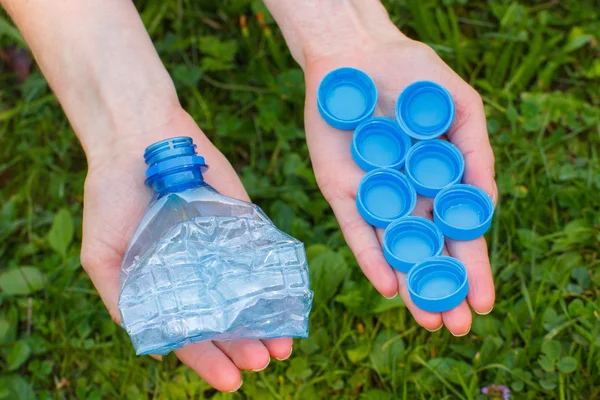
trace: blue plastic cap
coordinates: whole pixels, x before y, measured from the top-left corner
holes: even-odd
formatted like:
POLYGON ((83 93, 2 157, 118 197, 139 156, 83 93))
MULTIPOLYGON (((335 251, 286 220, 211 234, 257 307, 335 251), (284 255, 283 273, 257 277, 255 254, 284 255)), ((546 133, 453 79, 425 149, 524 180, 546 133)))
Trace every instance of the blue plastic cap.
POLYGON ((407 276, 407 286, 412 300, 416 306, 423 310, 430 312, 444 312, 452 309, 459 305, 466 297, 468 293, 468 281, 466 268, 460 261, 454 258, 446 256, 437 256, 429 258, 418 263, 411 269, 407 276))
POLYGON ((406 157, 405 168, 405 172, 408 179, 414 186, 418 194, 428 197, 435 197, 439 191, 448 186, 460 183, 464 173, 465 166, 463 157, 461 153, 455 146, 448 142, 443 140, 418 141, 409 151, 406 157))
POLYGON ((455 115, 455 105, 451 95, 444 87, 434 82, 428 81, 417 81, 406 87, 400 94, 396 107, 396 117, 402 129, 410 136, 416 139, 423 140, 433 139, 438 137, 448 131, 453 122, 455 115))
POLYGON ((417 196, 415 190, 404 175, 398 171, 390 169, 375 169, 366 174, 361 181, 358 188, 356 200, 358 210, 363 219, 373 226, 381 228, 385 228, 393 221, 399 218, 409 215, 413 210, 416 204, 417 196))
POLYGON ((338 129, 349 130, 356 128, 361 122, 369 118, 373 115, 377 102, 378 96, 376 86, 370 77, 364 72, 354 68, 347 67, 343 67, 330 72, 324 77, 319 86, 317 97, 317 103, 319 111, 324 120, 330 125, 338 129))
POLYGON ((181 184, 185 181, 202 181, 202 173, 206 171, 208 167, 203 157, 197 155, 196 146, 190 137, 176 137, 157 142, 147 147, 144 154, 145 163, 149 166, 146 171, 146 185, 152 187, 159 181, 158 186, 162 191, 164 187, 173 187, 181 184))
POLYGON ((411 146, 410 137, 403 133, 395 120, 383 117, 375 117, 366 120, 359 125, 355 130, 351 147, 351 153, 357 165, 367 172, 378 168, 389 168, 399 170, 404 166, 406 155, 411 146))
POLYGON ((435 196, 433 211, 434 217, 434 221, 444 235, 452 239, 464 241, 476 239, 486 233, 490 227, 494 211, 494 207, 493 202, 490 196, 480 188, 471 185, 463 184, 446 187, 435 196))
POLYGON ((386 228, 383 239, 383 250, 385 258, 392 267, 402 272, 407 273, 418 262, 430 257, 441 255, 444 244, 444 239, 440 230, 436 227, 434 223, 427 219, 415 216, 410 216, 401 218, 393 222, 386 228))

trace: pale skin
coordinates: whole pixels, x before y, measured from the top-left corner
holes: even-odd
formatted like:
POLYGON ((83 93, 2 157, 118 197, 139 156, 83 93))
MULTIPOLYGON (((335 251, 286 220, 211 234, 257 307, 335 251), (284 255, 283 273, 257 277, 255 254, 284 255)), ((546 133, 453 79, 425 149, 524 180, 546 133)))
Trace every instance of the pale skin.
MULTIPOLYGON (((119 268, 129 239, 152 194, 143 182, 144 170, 142 155, 146 146, 161 139, 176 136, 191 136, 211 167, 205 179, 223 194, 245 200, 249 199, 235 171, 180 105, 172 82, 157 54, 132 3, 126 0, 0 0, 23 34, 44 74, 57 96, 86 153, 89 168, 85 184, 82 263, 115 321, 119 323, 117 304, 119 268)), ((461 260, 467 266, 470 289, 467 299, 455 309, 442 313, 429 313, 414 307, 407 292, 404 274, 396 272, 385 261, 381 248, 382 230, 371 227, 360 218, 355 205, 355 195, 358 183, 364 174, 354 163, 350 154, 351 133, 333 129, 322 120, 316 108, 316 91, 321 78, 332 69, 343 66, 359 67, 373 78, 379 90, 378 114, 392 116, 395 102, 401 90, 414 80, 429 79, 442 84, 450 91, 457 105, 456 119, 447 136, 462 152, 466 160, 465 182, 481 187, 497 201, 497 190, 494 178, 494 157, 488 138, 482 101, 478 94, 446 65, 429 47, 409 39, 394 26, 378 0, 265 0, 281 29, 291 52, 304 71, 306 84, 305 128, 311 159, 320 189, 331 205, 346 239, 365 275, 383 296, 392 297, 399 293, 418 324, 432 332, 444 326, 457 337, 469 332, 472 320, 471 308, 481 315, 490 312, 496 299, 485 239, 481 238, 470 242, 447 241, 445 252, 461 260)), ((228 343, 208 342, 187 346, 175 352, 177 357, 218 390, 233 391, 242 385, 240 370, 260 370, 266 368, 271 358, 287 359, 292 351, 292 339, 273 339, 228 343)), ((415 214, 431 218, 432 201, 420 198, 415 214)))

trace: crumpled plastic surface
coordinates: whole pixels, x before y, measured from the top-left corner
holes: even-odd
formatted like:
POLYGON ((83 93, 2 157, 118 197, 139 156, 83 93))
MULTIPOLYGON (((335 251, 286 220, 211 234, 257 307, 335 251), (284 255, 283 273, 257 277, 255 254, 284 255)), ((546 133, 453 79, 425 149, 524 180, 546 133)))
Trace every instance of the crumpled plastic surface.
POLYGON ((138 354, 165 354, 187 344, 208 340, 230 341, 244 338, 259 339, 282 337, 306 337, 308 333, 308 317, 312 303, 313 294, 309 287, 308 269, 303 243, 277 229, 257 206, 244 202, 236 209, 211 202, 189 202, 201 194, 238 202, 220 195, 208 187, 208 191, 192 194, 173 194, 155 207, 154 215, 142 221, 129 248, 135 253, 143 251, 142 255, 128 253, 124 260, 121 277, 121 291, 118 303, 123 325, 130 337, 138 354), (172 226, 153 243, 140 243, 159 236, 146 231, 166 228, 172 226), (221 216, 203 216, 207 209, 221 216))

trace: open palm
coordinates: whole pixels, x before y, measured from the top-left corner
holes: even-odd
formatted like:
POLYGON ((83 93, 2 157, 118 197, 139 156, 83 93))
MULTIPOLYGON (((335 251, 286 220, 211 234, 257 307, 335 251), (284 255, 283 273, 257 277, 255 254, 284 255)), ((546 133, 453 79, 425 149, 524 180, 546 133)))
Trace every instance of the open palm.
MULTIPOLYGON (((429 330, 438 330, 443 324, 455 335, 460 336, 469 332, 472 317, 469 306, 482 315, 491 311, 495 299, 494 288, 486 244, 483 238, 465 242, 447 240, 444 252, 462 261, 467 269, 470 288, 467 300, 454 309, 443 313, 430 313, 419 309, 412 303, 405 282, 405 275, 392 269, 384 258, 381 246, 383 230, 374 228, 366 223, 358 213, 355 202, 358 185, 365 173, 353 161, 350 150, 352 133, 331 128, 321 117, 317 109, 317 89, 322 78, 333 69, 345 66, 355 67, 364 71, 372 77, 378 89, 379 96, 376 114, 393 117, 396 101, 401 91, 412 82, 420 80, 430 80, 441 84, 447 88, 452 95, 456 104, 456 118, 446 137, 463 153, 466 165, 464 182, 481 187, 496 201, 497 191, 494 179, 494 157, 488 138, 483 106, 480 96, 442 61, 432 49, 421 43, 404 38, 398 40, 351 47, 356 50, 334 50, 328 55, 309 60, 305 68, 306 88, 305 124, 310 155, 320 189, 332 207, 347 242, 354 253, 363 272, 381 294, 389 298, 399 293, 418 323, 429 330)), ((432 219, 432 200, 420 196, 414 214, 432 219)))
MULTIPOLYGON (((83 267, 87 271, 114 320, 120 324, 120 318, 117 306, 119 291, 119 273, 122 259, 127 249, 129 239, 146 208, 151 197, 151 190, 144 185, 145 167, 142 155, 146 146, 156 141, 173 136, 190 136, 198 146, 199 153, 204 156, 211 168, 205 175, 206 181, 223 194, 243 200, 249 200, 240 180, 228 161, 210 142, 185 112, 177 110, 167 126, 157 128, 143 137, 125 138, 119 143, 119 150, 94 156, 88 158, 89 170, 85 185, 83 238, 81 258, 83 267)), ((286 359, 292 351, 292 339, 271 339, 262 341, 256 340, 244 340, 230 343, 206 342, 189 345, 175 351, 178 358, 193 369, 210 384, 220 391, 234 391, 242 384, 240 370, 261 370, 267 366, 271 356, 280 359, 286 359)))

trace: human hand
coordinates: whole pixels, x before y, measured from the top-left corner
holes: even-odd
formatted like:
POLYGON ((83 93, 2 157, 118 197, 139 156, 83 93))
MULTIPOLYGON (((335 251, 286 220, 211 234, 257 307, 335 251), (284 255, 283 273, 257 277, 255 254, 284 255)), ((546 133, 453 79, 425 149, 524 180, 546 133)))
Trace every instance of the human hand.
MULTIPOLYGON (((143 156, 145 147, 154 142, 173 136, 190 136, 198 146, 199 152, 211 167, 205 174, 205 180, 223 194, 240 199, 250 201, 236 173, 228 161, 212 144, 197 126, 189 115, 180 109, 176 109, 164 123, 139 136, 123 137, 111 147, 106 147, 96 151, 87 150, 89 169, 85 184, 84 202, 83 239, 81 255, 82 264, 92 280, 115 322, 120 325, 120 317, 117 305, 119 293, 119 274, 122 260, 135 227, 145 211, 151 197, 151 190, 144 185, 145 167, 143 156)), ((175 351, 178 358, 190 367, 211 385, 221 391, 234 391, 242 385, 240 370, 261 370, 267 367, 271 356, 281 360, 288 358, 292 349, 292 339, 246 340, 235 342, 205 342, 189 345, 175 351)))
MULTIPOLYGON (((494 157, 488 138, 482 100, 476 91, 472 88, 444 63, 430 47, 407 38, 393 27, 369 34, 369 28, 364 28, 353 34, 342 35, 340 43, 323 46, 311 46, 303 53, 306 85, 305 124, 307 140, 313 166, 320 189, 332 207, 347 242, 354 253, 363 272, 381 294, 389 298, 399 292, 406 305, 418 323, 430 331, 435 331, 445 325, 456 337, 469 333, 472 320, 469 304, 477 313, 484 314, 491 312, 495 299, 494 288, 485 238, 464 242, 447 239, 444 252, 464 262, 468 272, 469 292, 467 299, 457 307, 444 313, 430 313, 417 308, 410 299, 404 274, 392 269, 383 256, 381 245, 384 229, 376 229, 365 222, 358 213, 355 200, 359 182, 365 173, 354 162, 350 151, 352 132, 335 129, 322 120, 317 108, 317 89, 323 77, 332 70, 344 66, 354 67, 365 71, 375 82, 379 95, 376 115, 394 116, 395 105, 401 91, 412 82, 420 80, 435 81, 448 89, 456 104, 456 118, 446 136, 462 153, 465 159, 464 182, 480 187, 497 201, 497 189, 494 179, 494 157)), ((413 214, 432 219, 432 199, 420 197, 413 214)))

